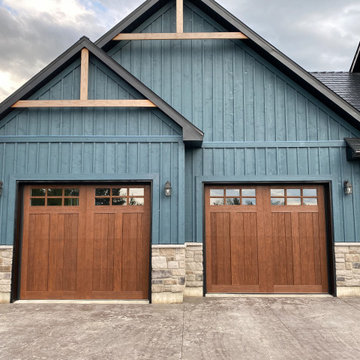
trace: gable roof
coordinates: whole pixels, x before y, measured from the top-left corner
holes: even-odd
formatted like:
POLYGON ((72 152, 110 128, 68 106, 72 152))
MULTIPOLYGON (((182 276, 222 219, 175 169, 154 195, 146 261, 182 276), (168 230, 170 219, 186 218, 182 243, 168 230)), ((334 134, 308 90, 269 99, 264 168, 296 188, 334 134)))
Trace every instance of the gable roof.
POLYGON ((360 73, 338 72, 314 72, 311 74, 323 83, 329 88, 340 96, 357 110, 360 111, 360 73))
POLYGON ((351 73, 360 73, 360 41, 354 57, 350 70, 351 73))
MULTIPOLYGON (((220 24, 229 31, 239 31, 248 37, 248 39, 238 41, 245 41, 247 45, 288 76, 321 101, 356 128, 360 130, 360 112, 352 106, 340 96, 330 89, 315 77, 301 67, 248 27, 214 0, 188 0, 220 24)), ((127 17, 96 41, 96 45, 107 51, 117 43, 112 40, 115 36, 122 32, 128 33, 132 31, 169 1, 170 0, 147 0, 127 17)))
POLYGON ((82 38, 50 64, 31 79, 13 94, 0 104, 0 119, 7 115, 13 109, 11 107, 18 101, 24 98, 28 98, 76 59, 82 49, 87 48, 91 54, 98 58, 102 62, 115 73, 134 88, 147 99, 154 103, 159 109, 176 123, 183 129, 183 139, 186 144, 194 146, 201 145, 204 133, 196 127, 140 81, 131 74, 118 63, 106 54, 103 50, 98 47, 86 37, 82 38))

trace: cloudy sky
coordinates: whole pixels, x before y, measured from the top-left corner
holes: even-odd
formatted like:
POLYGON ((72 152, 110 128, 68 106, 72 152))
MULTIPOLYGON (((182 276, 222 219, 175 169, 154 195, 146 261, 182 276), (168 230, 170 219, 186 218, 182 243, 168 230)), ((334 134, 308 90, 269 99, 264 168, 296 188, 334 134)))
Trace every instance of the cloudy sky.
MULTIPOLYGON (((143 2, 143 0, 0 0, 0 102, 85 34, 94 41, 143 2)), ((360 38, 360 0, 219 0, 217 1, 255 31, 307 70, 312 71, 348 71, 360 38)))

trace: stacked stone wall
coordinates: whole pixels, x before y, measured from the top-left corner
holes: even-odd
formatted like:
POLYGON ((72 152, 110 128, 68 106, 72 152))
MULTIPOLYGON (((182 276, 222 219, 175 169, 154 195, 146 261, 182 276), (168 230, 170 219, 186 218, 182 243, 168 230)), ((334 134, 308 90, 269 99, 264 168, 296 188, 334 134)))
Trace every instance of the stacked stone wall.
POLYGON ((13 248, 10 246, 0 246, 0 303, 10 303, 11 285, 12 264, 13 254, 13 248))
POLYGON ((186 278, 185 285, 184 296, 203 296, 204 289, 204 285, 203 280, 204 280, 203 257, 203 247, 201 243, 187 243, 185 250, 185 258, 186 278))
POLYGON ((360 296, 360 244, 352 243, 350 244, 335 244, 336 277, 337 293, 338 296, 360 296))
POLYGON ((157 245, 152 246, 152 278, 151 282, 152 298, 152 303, 179 303, 183 302, 183 298, 185 285, 185 246, 157 245))

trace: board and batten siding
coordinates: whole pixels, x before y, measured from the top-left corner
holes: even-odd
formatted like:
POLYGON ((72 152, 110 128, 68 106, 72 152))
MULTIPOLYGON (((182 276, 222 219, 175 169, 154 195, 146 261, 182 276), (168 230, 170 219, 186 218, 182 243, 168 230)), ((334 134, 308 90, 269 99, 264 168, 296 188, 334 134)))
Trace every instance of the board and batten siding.
MULTIPOLYGON (((46 181, 70 180, 75 182, 88 180, 95 181, 120 181, 149 180, 153 181, 152 204, 152 242, 156 244, 161 243, 176 243, 184 241, 184 195, 182 190, 184 186, 184 147, 181 128, 158 109, 112 109, 98 108, 94 109, 34 109, 14 110, 0 122, 0 178, 4 183, 3 194, 0 198, 0 245, 12 245, 14 237, 14 222, 16 189, 15 184, 17 180, 46 181), (173 193, 171 198, 165 198, 162 189, 168 179, 172 183, 173 193)), ((91 59, 90 74, 91 91, 89 93, 91 98, 108 99, 139 98, 137 93, 104 66, 91 59)), ((47 99, 52 100, 77 98, 79 94, 78 84, 79 60, 66 69, 48 84, 31 97, 35 99, 47 99)))
MULTIPOLYGON (((346 159, 344 137, 360 137, 360 132, 353 128, 318 100, 248 47, 245 40, 186 40, 182 41, 122 41, 109 51, 109 55, 126 68, 205 133, 203 149, 186 149, 186 178, 185 182, 186 196, 186 241, 203 242, 203 202, 201 181, 240 181, 257 182, 276 181, 280 182, 293 181, 332 181, 332 203, 334 223, 334 239, 338 242, 360 242, 360 222, 356 220, 360 213, 360 163, 349 163, 346 159), (345 197, 343 193, 343 180, 350 180, 354 186, 354 195, 345 197)), ((193 4, 185 1, 184 16, 184 32, 227 31, 193 4)), ((168 3, 133 32, 175 32, 175 3, 168 3)))

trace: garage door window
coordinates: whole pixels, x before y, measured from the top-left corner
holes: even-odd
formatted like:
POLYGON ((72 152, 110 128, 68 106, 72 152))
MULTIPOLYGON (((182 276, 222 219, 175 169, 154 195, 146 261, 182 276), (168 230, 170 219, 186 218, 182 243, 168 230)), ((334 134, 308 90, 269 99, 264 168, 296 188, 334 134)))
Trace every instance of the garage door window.
POLYGON ((31 206, 79 206, 79 189, 57 188, 33 188, 31 191, 31 206))
POLYGON ((221 206, 226 205, 231 206, 246 205, 244 206, 252 205, 256 205, 256 189, 230 188, 219 188, 215 189, 210 189, 210 206, 221 206))
POLYGON ((276 206, 299 206, 304 205, 311 206, 315 206, 318 204, 317 195, 317 189, 305 188, 291 188, 285 189, 277 188, 275 189, 271 189, 271 205, 276 206))
POLYGON ((144 206, 144 188, 132 188, 119 187, 115 188, 95 188, 95 205, 98 206, 144 206))

